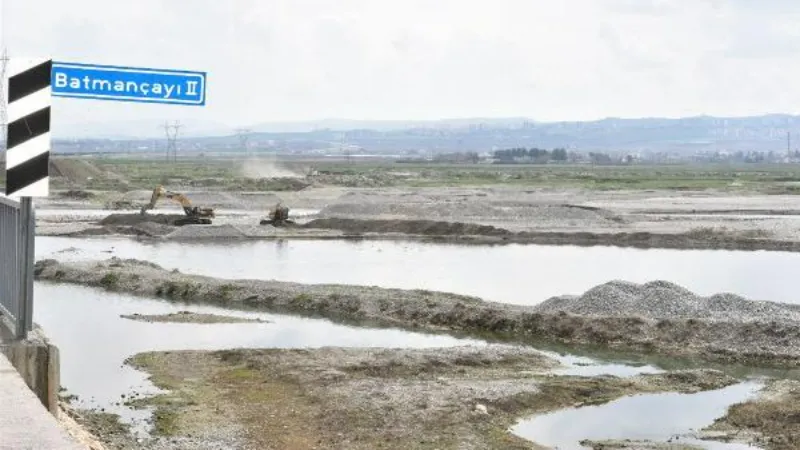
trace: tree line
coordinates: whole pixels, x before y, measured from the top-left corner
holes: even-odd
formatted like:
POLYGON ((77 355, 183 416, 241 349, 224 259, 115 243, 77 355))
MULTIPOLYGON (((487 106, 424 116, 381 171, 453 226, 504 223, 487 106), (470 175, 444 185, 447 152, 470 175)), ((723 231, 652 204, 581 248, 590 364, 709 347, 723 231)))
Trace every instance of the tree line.
POLYGON ((565 148, 556 148, 552 150, 533 148, 527 148, 520 147, 494 151, 493 157, 497 163, 531 162, 538 163, 546 163, 550 161, 568 161, 568 154, 565 148))

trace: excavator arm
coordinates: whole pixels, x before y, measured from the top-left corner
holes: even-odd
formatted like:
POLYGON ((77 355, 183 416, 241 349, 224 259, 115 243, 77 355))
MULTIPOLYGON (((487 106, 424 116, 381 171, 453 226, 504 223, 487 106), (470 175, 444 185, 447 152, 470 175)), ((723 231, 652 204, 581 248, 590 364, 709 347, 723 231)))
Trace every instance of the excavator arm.
POLYGON ((166 190, 159 184, 153 191, 151 198, 148 204, 144 205, 141 209, 140 213, 143 215, 149 210, 154 208, 158 200, 166 194, 166 190))
POLYGON ((158 185, 154 190, 149 203, 141 208, 141 214, 145 214, 146 211, 154 208, 158 200, 162 197, 172 200, 180 204, 188 217, 216 217, 212 208, 202 208, 194 207, 188 197, 183 194, 166 191, 163 186, 158 185))

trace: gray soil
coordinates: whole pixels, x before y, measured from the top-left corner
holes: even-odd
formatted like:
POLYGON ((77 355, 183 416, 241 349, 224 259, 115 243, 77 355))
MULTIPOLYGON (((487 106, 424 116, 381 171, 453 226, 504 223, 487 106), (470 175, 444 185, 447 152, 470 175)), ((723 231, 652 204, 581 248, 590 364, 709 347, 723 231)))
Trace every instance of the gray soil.
POLYGON ((229 323, 267 323, 268 321, 256 318, 246 318, 240 317, 198 313, 187 311, 178 311, 180 312, 157 315, 145 315, 136 313, 127 315, 121 315, 122 318, 139 321, 153 323, 193 323, 206 324, 229 323))
POLYGON ((662 281, 641 286, 612 282, 588 292, 582 300, 558 298, 534 307, 487 302, 477 298, 440 292, 340 285, 307 285, 295 283, 255 280, 226 280, 167 271, 149 262, 113 258, 102 262, 66 263, 48 260, 36 262, 36 279, 98 286, 110 290, 183 301, 327 317, 340 320, 408 328, 495 336, 516 341, 540 340, 559 343, 596 345, 676 356, 697 356, 710 361, 734 362, 793 367, 800 365, 800 323, 795 320, 794 306, 758 302, 724 296, 702 300, 687 291, 662 281), (647 300, 637 307, 620 285, 647 300), (628 311, 621 315, 613 312, 617 303, 628 311), (688 311, 696 311, 696 317, 688 317, 688 311), (571 308, 579 314, 567 312, 571 308))
MULTIPOLYGON (((186 191, 195 204, 216 208, 219 213, 212 226, 189 226, 172 235, 173 229, 142 229, 136 218, 112 219, 124 222, 113 224, 59 222, 53 217, 41 220, 36 232, 42 235, 90 236, 108 234, 120 234, 167 239, 272 238, 293 237, 314 238, 347 237, 370 238, 410 238, 482 244, 527 243, 554 245, 607 245, 646 248, 674 248, 800 251, 800 232, 794 212, 800 210, 800 196, 755 194, 751 195, 709 191, 678 192, 665 190, 607 192, 575 189, 553 189, 518 187, 443 188, 348 188, 322 186, 295 192, 236 192, 186 191), (278 200, 293 208, 319 209, 316 220, 298 229, 280 229, 257 225, 278 200), (231 209, 249 211, 244 217, 226 214, 231 209)), ((75 200, 56 197, 40 200, 37 206, 48 208, 93 208, 109 194, 97 199, 75 200)), ((131 191, 112 201, 141 205, 149 201, 150 191, 131 191)), ((164 204, 163 208, 172 208, 178 217, 181 212, 177 206, 164 204)))
POLYGON ((186 216, 182 214, 146 214, 142 215, 137 213, 133 214, 116 213, 108 216, 99 221, 99 225, 124 226, 130 226, 148 223, 152 223, 164 225, 170 225, 176 220, 185 218, 186 216))
POLYGON ((150 373, 152 382, 169 393, 134 401, 134 406, 155 406, 154 439, 129 447, 117 438, 117 448, 153 448, 366 449, 528 449, 541 447, 508 433, 509 426, 520 417, 575 405, 603 403, 633 393, 674 391, 695 392, 733 384, 736 380, 714 371, 684 371, 622 379, 610 376, 592 378, 559 376, 547 374, 557 363, 534 350, 509 346, 484 346, 447 349, 361 349, 327 348, 308 350, 293 349, 155 352, 139 354, 128 360, 131 365, 150 373))
POLYGON ((427 238, 440 241, 453 241, 462 243, 493 244, 521 243, 547 245, 610 246, 642 248, 711 249, 763 250, 780 251, 800 251, 800 242, 792 242, 764 238, 763 234, 738 232, 722 228, 697 229, 682 233, 618 232, 596 232, 526 231, 515 232, 489 225, 485 225, 424 220, 383 220, 336 218, 316 219, 304 224, 305 228, 331 229, 341 231, 347 235, 360 235, 364 237, 377 238, 386 233, 398 233, 406 237, 413 236, 427 238))

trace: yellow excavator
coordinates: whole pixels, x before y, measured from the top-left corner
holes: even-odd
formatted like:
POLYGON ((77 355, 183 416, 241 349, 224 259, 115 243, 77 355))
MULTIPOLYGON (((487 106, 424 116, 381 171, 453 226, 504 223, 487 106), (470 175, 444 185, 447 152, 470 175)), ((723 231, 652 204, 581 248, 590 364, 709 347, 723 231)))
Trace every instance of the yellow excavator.
POLYGON ((140 214, 144 215, 146 211, 154 208, 158 200, 163 197, 177 202, 181 205, 187 218, 178 219, 173 222, 174 225, 179 226, 190 224, 212 224, 210 219, 215 217, 213 208, 202 208, 193 206, 190 200, 184 194, 168 191, 161 185, 157 185, 153 192, 149 203, 141 208, 140 214))
POLYGON ((274 209, 270 211, 267 218, 260 221, 260 225, 271 225, 275 227, 278 227, 290 225, 295 225, 294 221, 289 219, 289 207, 283 206, 281 202, 279 202, 274 209))

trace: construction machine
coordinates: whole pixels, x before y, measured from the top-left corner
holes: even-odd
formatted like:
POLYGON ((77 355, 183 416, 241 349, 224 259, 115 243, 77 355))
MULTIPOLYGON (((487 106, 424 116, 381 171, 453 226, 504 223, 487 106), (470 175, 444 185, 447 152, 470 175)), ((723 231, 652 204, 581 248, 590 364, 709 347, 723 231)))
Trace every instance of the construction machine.
POLYGON ((295 225, 294 221, 289 219, 289 207, 283 206, 281 202, 279 202, 274 209, 270 211, 268 215, 268 219, 264 219, 260 221, 260 225, 272 225, 278 227, 289 225, 295 225))
POLYGON ((154 208, 158 200, 163 197, 177 202, 181 205, 187 218, 178 219, 173 222, 174 225, 179 226, 190 224, 212 224, 210 219, 215 217, 213 208, 202 208, 193 206, 190 200, 184 194, 167 191, 162 185, 158 185, 154 190, 149 203, 141 208, 140 214, 144 215, 146 211, 154 208))

